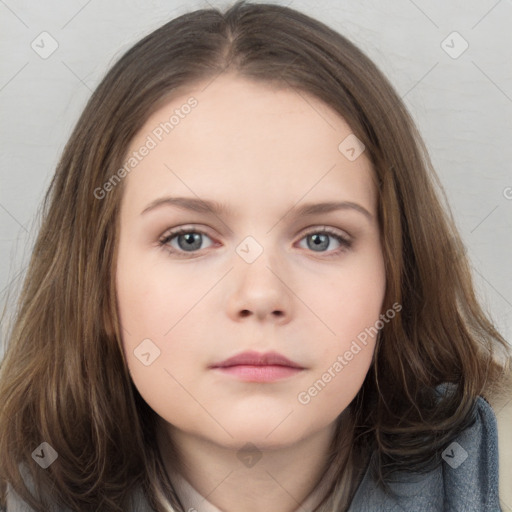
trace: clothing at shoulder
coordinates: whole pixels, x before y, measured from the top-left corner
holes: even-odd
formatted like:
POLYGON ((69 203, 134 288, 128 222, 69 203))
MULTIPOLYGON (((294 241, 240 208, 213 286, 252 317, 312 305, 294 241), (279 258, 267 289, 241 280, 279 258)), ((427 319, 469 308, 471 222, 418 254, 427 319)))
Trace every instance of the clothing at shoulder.
MULTIPOLYGON (((386 495, 371 478, 369 470, 365 473, 352 502, 348 512, 445 512, 501 512, 498 491, 498 442, 496 417, 490 405, 482 398, 478 397, 476 404, 476 418, 474 423, 462 432, 443 452, 443 464, 424 476, 405 472, 398 483, 389 484, 396 496, 386 495)), ((10 489, 7 502, 7 512, 33 512, 33 509, 29 507, 10 489)), ((137 504, 132 512, 154 512, 141 492, 137 492, 137 504)), ((58 512, 71 512, 64 509, 58 512)))
POLYGON ((501 512, 498 489, 498 442, 496 417, 490 405, 482 398, 478 396, 476 406, 476 421, 466 429, 444 450, 442 455, 443 461, 441 466, 424 475, 405 473, 400 478, 399 482, 389 485, 397 496, 391 496, 384 493, 370 477, 367 470, 350 506, 349 512, 388 512, 392 511, 425 512, 501 512))

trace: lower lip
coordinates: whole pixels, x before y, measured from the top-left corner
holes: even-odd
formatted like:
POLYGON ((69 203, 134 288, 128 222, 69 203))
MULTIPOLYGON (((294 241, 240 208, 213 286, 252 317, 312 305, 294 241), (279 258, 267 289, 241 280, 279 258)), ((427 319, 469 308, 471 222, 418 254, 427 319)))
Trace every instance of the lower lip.
POLYGON ((237 366, 221 367, 216 367, 215 369, 222 373, 235 377, 240 380, 248 382, 271 382, 296 375, 302 371, 302 369, 298 368, 276 365, 259 366, 249 365, 235 365, 237 366))

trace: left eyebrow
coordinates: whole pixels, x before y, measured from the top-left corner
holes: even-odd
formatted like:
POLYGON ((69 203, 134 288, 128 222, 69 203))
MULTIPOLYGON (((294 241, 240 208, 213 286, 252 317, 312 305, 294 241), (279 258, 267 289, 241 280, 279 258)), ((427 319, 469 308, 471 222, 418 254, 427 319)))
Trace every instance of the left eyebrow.
POLYGON ((295 210, 295 215, 300 216, 308 216, 325 213, 329 213, 333 211, 342 210, 354 210, 364 215, 370 222, 373 218, 372 214, 364 207, 356 203, 348 201, 340 201, 338 202, 308 203, 292 210, 295 210))
MULTIPOLYGON (((217 215, 225 214, 234 216, 233 210, 226 205, 215 201, 189 197, 163 197, 155 200, 148 204, 141 214, 142 215, 162 205, 174 206, 181 209, 186 210, 217 215)), ((370 222, 373 218, 372 214, 364 207, 356 203, 348 201, 330 201, 332 202, 314 203, 306 203, 299 207, 292 207, 288 212, 298 217, 303 216, 311 216, 324 213, 328 213, 339 210, 351 210, 356 211, 364 215, 370 222)))

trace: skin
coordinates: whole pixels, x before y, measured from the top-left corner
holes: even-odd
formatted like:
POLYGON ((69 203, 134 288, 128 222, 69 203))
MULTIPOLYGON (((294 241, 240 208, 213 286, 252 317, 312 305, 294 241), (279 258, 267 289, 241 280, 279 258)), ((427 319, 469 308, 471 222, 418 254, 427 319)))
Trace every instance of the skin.
MULTIPOLYGON (((339 115, 318 100, 289 88, 278 89, 227 73, 213 81, 190 88, 155 111, 131 143, 129 152, 139 149, 151 131, 194 95, 199 104, 126 176, 120 214, 120 234, 116 281, 124 350, 130 374, 141 395, 161 419, 162 436, 177 447, 183 474, 195 489, 223 511, 294 511, 315 487, 321 474, 336 421, 360 389, 371 363, 376 338, 369 337, 367 344, 308 404, 299 403, 297 394, 308 390, 366 328, 374 325, 381 313, 385 287, 385 273, 377 216, 377 197, 370 163, 365 154, 350 162, 337 147, 353 131, 339 115), (208 366, 246 350, 277 351, 305 368, 295 375, 272 383, 244 382, 212 370, 208 366), (232 210, 218 215, 189 211, 165 204, 141 214, 152 201, 167 195, 220 201, 232 210), (367 210, 368 216, 353 208, 297 217, 292 208, 327 201, 351 201, 367 210), (192 253, 185 250, 195 239, 176 236, 163 247, 158 243, 171 229, 182 226, 206 232, 192 253), (235 250, 248 235, 264 250, 254 262, 248 264, 235 250), (151 340, 161 353, 149 366, 144 365, 133 353, 145 338, 151 340), (236 455, 250 441, 263 455, 256 464, 248 468, 236 455), (352 242, 349 249, 321 231, 326 225, 352 242), (320 237, 320 249, 312 242, 320 237)), ((167 443, 160 441, 169 472, 173 464, 167 443)))

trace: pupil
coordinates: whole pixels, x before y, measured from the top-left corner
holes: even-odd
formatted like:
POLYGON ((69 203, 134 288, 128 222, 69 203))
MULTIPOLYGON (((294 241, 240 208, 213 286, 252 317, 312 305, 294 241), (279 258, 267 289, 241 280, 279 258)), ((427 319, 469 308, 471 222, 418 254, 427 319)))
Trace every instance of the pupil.
POLYGON ((329 241, 327 235, 321 234, 322 235, 317 234, 313 235, 312 234, 313 243, 313 247, 317 248, 321 246, 321 248, 326 249, 328 245, 329 241))
POLYGON ((185 239, 186 242, 185 247, 181 247, 181 244, 179 243, 180 247, 185 250, 192 250, 199 249, 201 245, 201 238, 200 240, 201 235, 198 233, 189 233, 180 236, 182 237, 178 240, 185 239))

